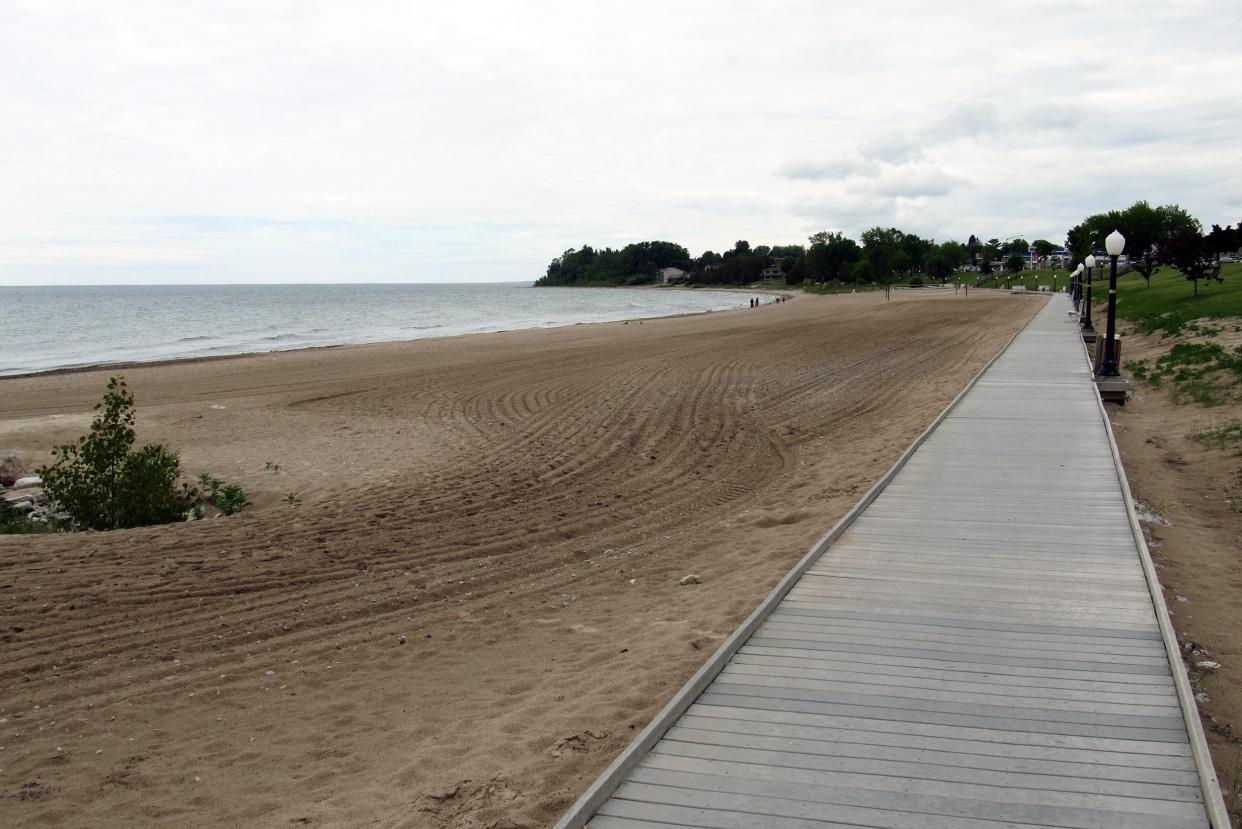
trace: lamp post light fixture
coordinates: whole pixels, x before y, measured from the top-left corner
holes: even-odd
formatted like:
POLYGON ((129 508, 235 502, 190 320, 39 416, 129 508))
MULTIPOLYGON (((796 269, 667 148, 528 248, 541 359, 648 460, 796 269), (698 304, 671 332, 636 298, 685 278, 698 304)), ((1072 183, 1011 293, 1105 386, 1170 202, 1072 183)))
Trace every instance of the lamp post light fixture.
POLYGON ((1118 257, 1124 251, 1125 239, 1119 231, 1115 230, 1105 239, 1105 246, 1111 261, 1107 307, 1106 336, 1101 364, 1097 374, 1106 377, 1115 377, 1119 375, 1117 352, 1115 343, 1117 266, 1118 257))
POLYGON ((1071 275, 1072 283, 1071 293, 1073 305, 1075 312, 1080 312, 1081 290, 1081 282, 1083 270, 1083 266, 1080 262, 1071 275))
POLYGON ((1095 342, 1096 334, 1091 320, 1092 302, 1092 272, 1096 265, 1096 261, 1093 255, 1089 254, 1084 261, 1086 269, 1085 293, 1083 299, 1082 330, 1084 341, 1091 343, 1095 342))

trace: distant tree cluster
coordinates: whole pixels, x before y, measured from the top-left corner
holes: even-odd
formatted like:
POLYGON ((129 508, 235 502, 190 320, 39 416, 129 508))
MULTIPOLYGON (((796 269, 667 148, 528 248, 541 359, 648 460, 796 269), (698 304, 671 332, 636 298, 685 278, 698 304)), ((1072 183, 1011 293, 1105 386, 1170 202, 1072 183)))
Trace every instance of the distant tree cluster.
MULTIPOLYGON (((660 241, 633 243, 620 249, 573 248, 552 260, 537 286, 611 286, 652 284, 658 280, 661 268, 674 267, 686 272, 684 281, 691 284, 748 285, 778 273, 786 284, 818 283, 879 284, 926 278, 943 282, 965 268, 987 277, 1003 270, 1011 274, 1024 270, 1032 260, 1052 258, 1059 246, 1044 238, 1030 242, 1021 238, 983 240, 972 234, 964 244, 953 240, 939 242, 894 228, 874 227, 862 233, 857 241, 839 232, 823 231, 812 234, 805 245, 757 245, 741 239, 721 254, 710 250, 695 258, 682 245, 660 241)), ((1174 266, 1193 282, 1220 279, 1220 256, 1242 247, 1242 228, 1215 226, 1205 235, 1199 222, 1177 205, 1151 207, 1141 200, 1126 210, 1091 215, 1069 231, 1066 244, 1071 267, 1093 252, 1103 254, 1103 239, 1116 228, 1124 234, 1131 267, 1148 280, 1160 265, 1174 266)))
POLYGON ((620 250, 586 247, 568 250, 550 263, 544 276, 535 283, 541 286, 587 285, 641 285, 656 282, 660 268, 675 267, 687 272, 686 281, 692 284, 748 285, 759 280, 767 269, 777 268, 787 284, 794 285, 809 282, 886 283, 924 273, 943 281, 971 259, 966 246, 953 241, 938 243, 897 229, 876 227, 864 232, 858 242, 838 232, 821 231, 810 236, 806 245, 752 245, 746 240, 738 240, 731 249, 720 253, 709 250, 693 259, 684 247, 668 242, 645 242, 628 245, 620 250))
POLYGON ((657 281, 659 269, 667 267, 675 267, 689 271, 691 267, 691 258, 686 248, 671 242, 654 241, 630 244, 619 250, 608 248, 597 250, 588 245, 579 250, 569 249, 550 263, 545 274, 536 284, 542 286, 607 286, 651 284, 657 281))
POLYGON ((1146 201, 1138 201, 1125 210, 1114 210, 1089 216, 1067 232, 1068 246, 1074 263, 1081 262, 1087 255, 1104 252, 1104 239, 1115 229, 1126 238, 1125 252, 1131 269, 1140 274, 1149 285, 1152 276, 1162 266, 1170 266, 1181 272, 1194 286, 1197 295, 1200 281, 1221 281, 1220 268, 1222 255, 1230 254, 1242 247, 1242 222, 1237 227, 1213 225, 1210 233, 1204 234, 1199 220, 1177 205, 1150 206, 1146 201))

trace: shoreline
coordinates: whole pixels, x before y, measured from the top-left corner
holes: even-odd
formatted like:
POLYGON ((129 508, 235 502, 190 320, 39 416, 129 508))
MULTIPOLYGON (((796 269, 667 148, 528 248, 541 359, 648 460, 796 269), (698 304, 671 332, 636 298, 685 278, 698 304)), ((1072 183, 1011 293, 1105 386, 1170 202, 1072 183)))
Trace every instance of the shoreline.
MULTIPOLYGON (((348 349, 410 343, 437 341, 527 331, 548 331, 585 326, 609 325, 639 320, 648 321, 694 317, 752 309, 730 308, 687 312, 640 317, 622 317, 614 319, 584 321, 464 332, 455 334, 439 334, 431 336, 354 342, 329 343, 262 350, 250 350, 224 354, 192 355, 156 358, 148 360, 128 360, 67 366, 12 373, 0 373, 0 383, 10 380, 26 379, 111 370, 121 370, 214 362, 277 354, 290 354, 337 349, 348 349)), ((769 289, 759 292, 736 288, 710 288, 703 291, 748 294, 752 296, 784 296, 788 299, 795 298, 797 294, 776 294, 769 289)), ((691 290, 680 286, 655 287, 651 286, 625 286, 625 290, 691 290)))

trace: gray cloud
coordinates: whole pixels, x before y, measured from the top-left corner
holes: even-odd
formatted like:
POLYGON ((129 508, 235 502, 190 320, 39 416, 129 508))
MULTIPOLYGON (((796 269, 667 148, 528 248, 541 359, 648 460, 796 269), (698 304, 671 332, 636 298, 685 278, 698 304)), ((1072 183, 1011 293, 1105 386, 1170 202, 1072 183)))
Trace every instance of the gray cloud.
POLYGON ((880 195, 909 198, 944 196, 954 190, 967 184, 965 179, 934 168, 908 168, 897 170, 874 183, 874 191, 880 195))
POLYGON ((864 158, 889 164, 901 164, 919 160, 923 157, 923 149, 917 139, 897 134, 889 134, 863 141, 859 146, 859 154, 864 158))
POLYGON ((828 181, 845 179, 854 176, 873 176, 879 173, 879 164, 859 158, 844 157, 820 162, 808 161, 785 162, 778 170, 778 175, 791 180, 818 181, 828 181))
POLYGON ((994 134, 1000 131, 1001 125, 997 106, 989 101, 958 105, 934 120, 921 133, 922 144, 933 145, 964 138, 978 138, 994 134))

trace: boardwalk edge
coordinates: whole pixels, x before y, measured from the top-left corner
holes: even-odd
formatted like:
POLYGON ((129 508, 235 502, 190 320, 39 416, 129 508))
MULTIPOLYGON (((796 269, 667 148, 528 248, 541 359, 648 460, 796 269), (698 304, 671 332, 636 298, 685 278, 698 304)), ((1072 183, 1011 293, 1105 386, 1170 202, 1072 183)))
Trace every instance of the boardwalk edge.
POLYGON ((802 558, 649 723, 578 799, 555 825, 553 829, 583 829, 598 809, 612 794, 628 774, 675 723, 723 669, 727 663, 811 566, 823 556, 831 545, 883 491, 914 454, 1042 310, 1042 305, 1014 333, 903 453, 894 464, 868 491, 802 558))
MULTIPOLYGON (((1098 388, 1093 382, 1094 395, 1104 427, 1134 541, 1139 553, 1141 564, 1172 673, 1179 704, 1187 730, 1195 764, 1198 771, 1204 804, 1212 829, 1230 829, 1231 824, 1192 690, 1160 582, 1134 505, 1134 501, 1113 429, 1098 388)), ((1084 358, 1091 370, 1090 357, 1084 342, 1084 358)))

